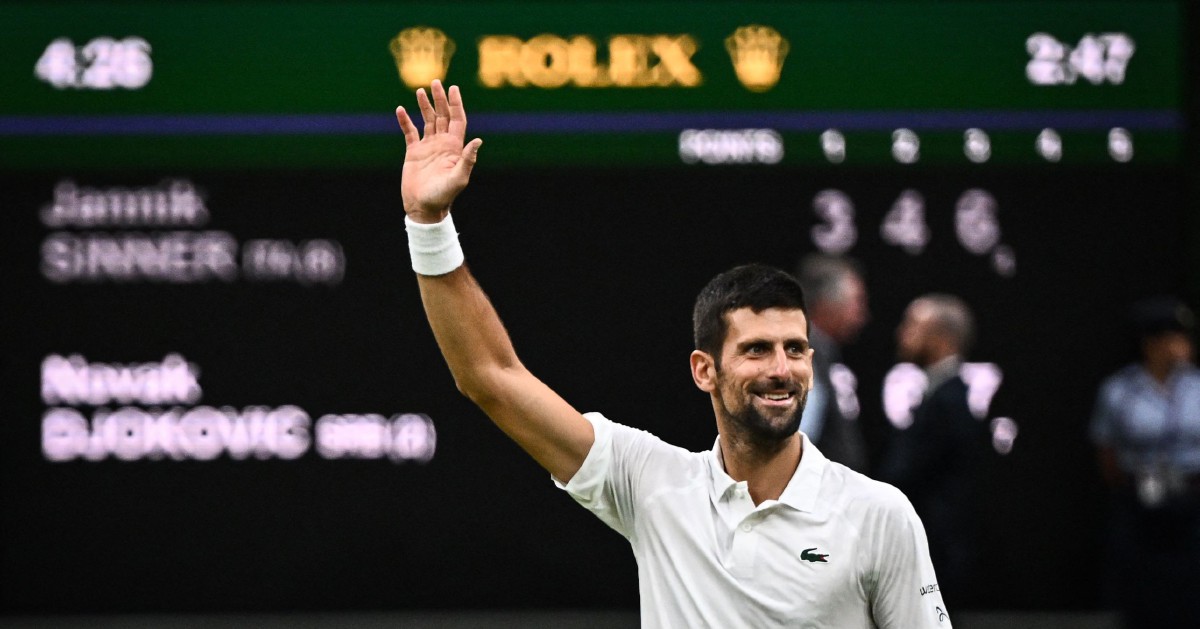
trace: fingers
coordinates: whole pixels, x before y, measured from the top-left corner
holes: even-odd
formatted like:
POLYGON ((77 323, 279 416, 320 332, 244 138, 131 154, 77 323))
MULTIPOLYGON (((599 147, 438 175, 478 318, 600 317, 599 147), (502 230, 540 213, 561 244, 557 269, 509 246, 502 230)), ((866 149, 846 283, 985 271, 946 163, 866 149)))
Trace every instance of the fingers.
POLYGON ((414 124, 408 115, 405 109, 401 106, 396 108, 396 117, 405 139, 407 147, 419 141, 420 137, 414 124))
POLYGON ((424 88, 419 88, 416 94, 418 103, 424 122, 424 136, 429 136, 435 132, 436 119, 437 117, 424 88))
POLYGON ((455 85, 451 85, 449 89, 448 101, 449 113, 449 118, 448 131, 453 135, 461 139, 465 139, 465 133, 467 125, 467 119, 459 88, 455 85))
POLYGON ((431 88, 436 116, 435 128, 437 132, 444 132, 448 131, 450 116, 450 110, 446 93, 441 81, 435 79, 432 83, 431 88))
POLYGON ((478 153, 483 141, 481 138, 475 138, 464 147, 462 154, 462 160, 468 163, 472 168, 477 160, 478 153))
MULTIPOLYGON (((448 95, 441 81, 434 79, 428 94, 424 88, 419 88, 416 93, 417 101, 424 123, 423 137, 439 133, 449 133, 461 140, 465 139, 467 120, 460 92, 457 86, 450 86, 448 95)), ((410 144, 420 139, 416 132, 415 126, 401 107, 397 111, 397 118, 405 133, 406 143, 410 144), (409 128, 415 134, 410 137, 409 128)))
POLYGON ((466 145, 462 151, 461 158, 456 166, 459 172, 458 174, 462 177, 464 181, 468 178, 476 163, 479 150, 483 142, 482 139, 476 138, 466 145))

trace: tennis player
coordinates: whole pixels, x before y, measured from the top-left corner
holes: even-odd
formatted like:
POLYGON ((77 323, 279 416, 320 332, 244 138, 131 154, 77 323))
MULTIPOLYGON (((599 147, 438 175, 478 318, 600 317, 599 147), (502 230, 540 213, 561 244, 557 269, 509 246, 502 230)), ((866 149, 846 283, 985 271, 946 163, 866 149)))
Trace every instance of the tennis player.
POLYGON ((401 190, 411 256, 426 314, 458 388, 552 475, 557 485, 630 541, 638 566, 643 627, 792 627, 913 629, 951 626, 930 560, 925 532, 909 501, 897 490, 828 460, 797 427, 814 377, 802 289, 789 274, 761 265, 740 266, 717 276, 701 291, 693 312, 695 345, 689 361, 695 385, 711 397, 718 435, 712 451, 692 453, 595 413, 581 414, 522 365, 496 312, 466 266, 450 211, 451 203, 466 186, 483 141, 465 142, 467 119, 459 88, 434 81, 428 93, 422 88, 415 94, 425 126, 421 134, 402 106, 395 111, 407 145, 401 190))

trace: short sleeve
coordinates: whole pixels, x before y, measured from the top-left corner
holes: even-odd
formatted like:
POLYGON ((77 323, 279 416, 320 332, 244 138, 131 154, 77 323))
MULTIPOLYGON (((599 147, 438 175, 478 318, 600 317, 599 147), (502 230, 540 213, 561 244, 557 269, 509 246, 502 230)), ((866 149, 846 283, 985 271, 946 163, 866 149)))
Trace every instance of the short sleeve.
POLYGON ((642 479, 644 469, 653 452, 667 446, 660 440, 649 433, 612 422, 599 413, 585 413, 584 417, 594 425, 595 437, 592 447, 579 470, 566 485, 554 478, 557 486, 564 490, 575 500, 628 539, 632 535, 638 487, 642 479))
POLYGON ((951 624, 930 557, 927 538, 923 525, 909 501, 897 489, 890 492, 880 504, 871 519, 873 543, 869 545, 871 551, 869 585, 871 612, 877 626, 881 629, 951 628, 951 624))

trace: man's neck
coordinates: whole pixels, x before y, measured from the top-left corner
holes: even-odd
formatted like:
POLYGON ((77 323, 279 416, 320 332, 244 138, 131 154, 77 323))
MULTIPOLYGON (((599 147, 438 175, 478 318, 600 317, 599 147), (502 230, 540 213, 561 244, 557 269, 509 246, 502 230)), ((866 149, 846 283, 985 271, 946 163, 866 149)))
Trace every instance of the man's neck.
POLYGON ((1188 363, 1165 360, 1148 360, 1143 363, 1143 367, 1156 382, 1161 386, 1165 386, 1176 369, 1188 363))
POLYGON ((803 453, 801 436, 798 432, 782 443, 778 449, 765 448, 743 439, 729 430, 721 433, 720 441, 722 461, 727 474, 736 481, 746 481, 751 498, 756 505, 768 500, 778 500, 795 473, 803 453))
POLYGON ((927 391, 930 393, 943 383, 958 375, 962 360, 958 354, 952 353, 941 356, 935 361, 923 367, 928 379, 928 386, 927 391))

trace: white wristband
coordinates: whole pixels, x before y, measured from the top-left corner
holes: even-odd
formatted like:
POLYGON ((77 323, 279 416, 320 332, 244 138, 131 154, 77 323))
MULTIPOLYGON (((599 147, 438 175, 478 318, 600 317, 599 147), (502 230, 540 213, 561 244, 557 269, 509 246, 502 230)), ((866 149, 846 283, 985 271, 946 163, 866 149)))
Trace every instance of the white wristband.
POLYGON ((406 215, 405 222, 413 271, 421 275, 432 276, 444 275, 463 265, 464 257, 451 215, 448 213, 444 219, 437 223, 427 224, 414 222, 406 215))

